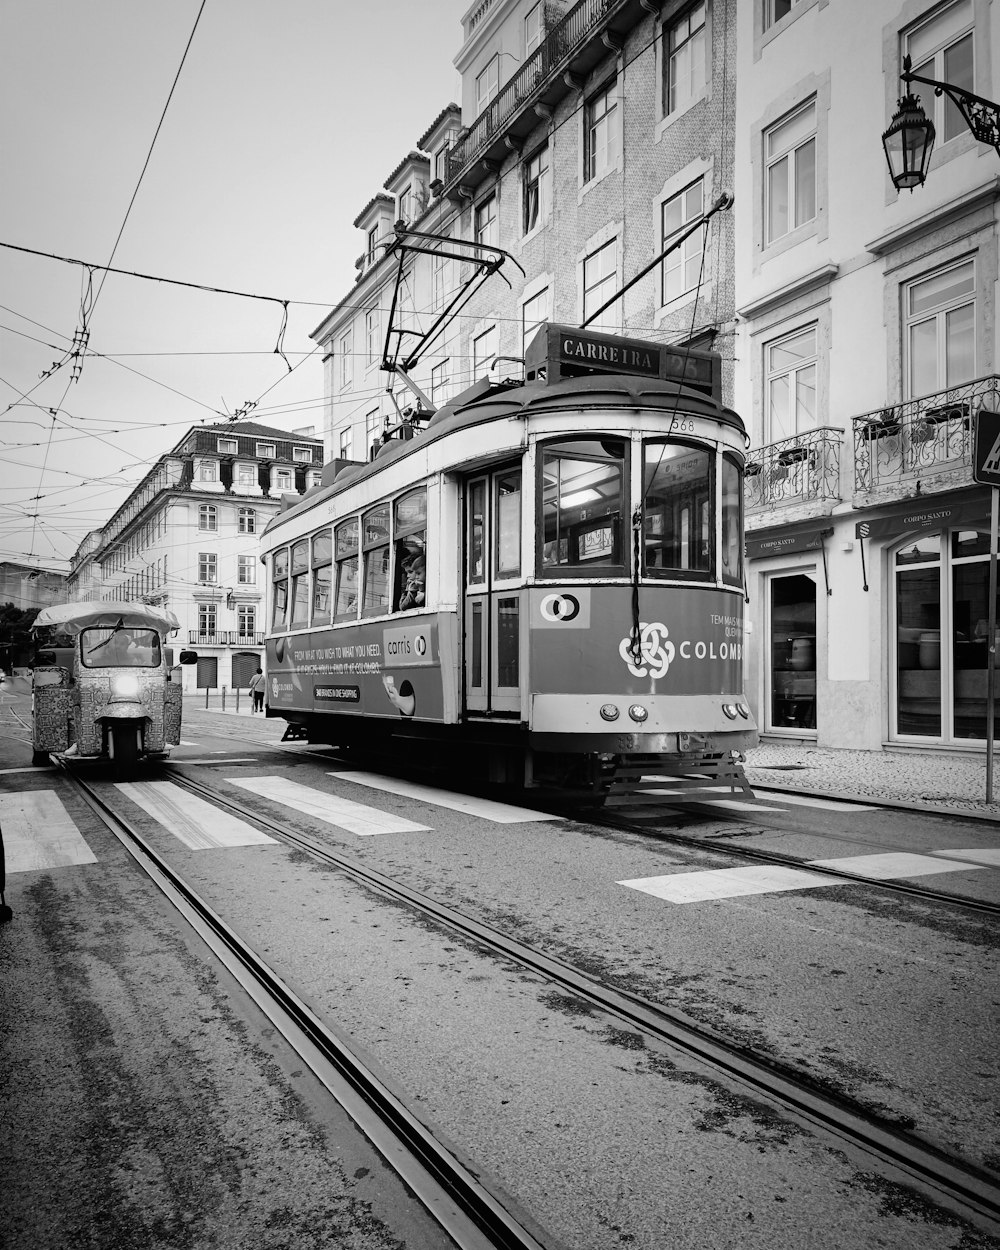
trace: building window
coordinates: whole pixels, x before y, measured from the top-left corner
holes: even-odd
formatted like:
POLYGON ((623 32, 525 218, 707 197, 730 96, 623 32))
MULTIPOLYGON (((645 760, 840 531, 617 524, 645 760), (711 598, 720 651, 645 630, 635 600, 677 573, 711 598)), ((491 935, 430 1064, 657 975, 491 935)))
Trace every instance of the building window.
POLYGON ((549 158, 547 143, 537 150, 523 165, 523 230, 526 235, 533 230, 547 217, 549 158))
POLYGON ((291 492, 293 489, 293 477, 291 469, 276 469, 274 476, 274 483, 276 491, 281 492, 291 492))
MULTIPOLYGON (((432 307, 436 310, 442 308, 446 299, 448 284, 448 258, 438 252, 432 254, 431 267, 431 276, 432 284, 431 295, 432 307)), ((442 232, 447 236, 447 229, 442 232)))
POLYGON ((550 299, 551 293, 547 287, 524 302, 522 306, 522 356, 526 353, 528 345, 541 325, 549 320, 551 315, 550 299))
POLYGON ((376 254, 379 235, 379 229, 377 225, 368 230, 366 238, 366 266, 370 267, 376 263, 376 254))
POLYGON ((353 334, 351 330, 341 336, 340 343, 340 380, 339 384, 341 390, 347 389, 351 385, 353 373, 353 334))
POLYGON ((249 555, 238 555, 238 584, 245 585, 254 585, 256 580, 255 570, 256 568, 256 557, 249 555))
POLYGON ((197 462, 197 479, 199 482, 214 483, 218 480, 217 462, 213 460, 201 460, 197 462))
POLYGON ((448 371, 448 361, 441 361, 433 366, 431 372, 430 398, 436 406, 440 406, 447 401, 449 384, 448 371))
POLYGON ((816 413, 818 358, 818 335, 817 326, 813 325, 765 345, 767 436, 768 442, 775 442, 816 426, 816 413))
POLYGON ((925 395, 969 381, 976 376, 975 261, 970 259, 914 281, 904 287, 903 300, 907 387, 910 398, 925 395))
POLYGON ((253 489, 259 486, 258 466, 253 463, 239 462, 236 466, 236 485, 238 489, 253 489))
MULTIPOLYGON (((681 245, 664 258, 662 265, 662 304, 666 304, 698 286, 705 235, 703 226, 689 235, 681 245)), ((673 239, 677 237, 704 213, 704 180, 700 179, 663 203, 661 213, 662 242, 661 250, 665 251, 673 239)))
POLYGON ((664 114, 670 114, 684 110, 704 94, 706 83, 706 7, 703 1, 687 11, 682 17, 665 27, 664 72, 664 114))
POLYGON ((765 132, 765 214, 767 243, 772 242, 816 217, 817 208, 816 181, 816 101, 812 100, 765 132))
POLYGON ((365 310, 365 325, 367 360, 369 366, 378 361, 380 352, 380 323, 379 310, 377 305, 365 310))
POLYGON ((198 527, 200 531, 217 531, 218 527, 217 515, 217 511, 216 507, 208 505, 199 505, 198 527))
POLYGON ((241 638, 254 637, 256 630, 256 609, 254 605, 240 605, 237 609, 237 618, 238 632, 241 638))
POLYGON ((312 463, 313 455, 311 448, 301 447, 293 447, 293 460, 302 463, 312 463))
POLYGON ((217 557, 215 553, 207 553, 201 552, 198 557, 199 564, 198 569, 198 579, 200 583, 215 583, 217 580, 217 557))
POLYGON ((339 432, 339 458, 344 459, 350 459, 352 447, 352 429, 349 424, 339 432))
POLYGON ((800 0, 764 0, 764 29, 766 30, 787 15, 796 4, 800 3, 800 0))
POLYGON ((525 42, 525 53, 526 59, 541 43, 545 35, 544 14, 544 5, 543 0, 539 0, 528 12, 524 20, 525 42))
POLYGON ((366 438, 366 445, 369 449, 369 453, 373 458, 380 436, 382 423, 380 410, 376 408, 366 414, 365 420, 366 438))
POLYGON ((214 636, 217 631, 217 609, 215 604, 209 604, 199 603, 198 608, 198 633, 202 636, 214 636))
POLYGON ((220 454, 233 455, 238 454, 238 443, 236 439, 219 437, 217 443, 217 449, 220 454))
POLYGON ((240 508, 238 511, 238 532, 246 534, 254 534, 256 531, 256 513, 254 509, 246 508, 240 508))
MULTIPOLYGON (((614 294, 617 288, 617 240, 613 239, 585 258, 583 264, 583 322, 587 323, 592 315, 614 294)), ((591 328, 598 330, 602 328, 615 328, 617 324, 615 311, 616 305, 612 305, 591 328)))
POLYGON ((473 380, 476 381, 487 374, 498 353, 498 328, 494 326, 473 339, 473 380))
POLYGON ((498 54, 490 60, 486 66, 476 77, 477 115, 482 113, 487 106, 497 95, 499 88, 499 74, 500 58, 498 54))
POLYGON ((584 184, 604 175, 617 162, 617 148, 615 128, 617 107, 616 80, 612 81, 586 102, 584 109, 583 179, 584 184))
MULTIPOLYGON (((974 91, 974 17, 972 0, 959 1, 940 8, 926 20, 905 34, 903 51, 912 59, 912 72, 923 77, 943 81, 970 92, 974 91)), ((943 143, 969 131, 957 106, 945 95, 937 96, 928 88, 922 100, 928 115, 934 123, 939 142, 943 143)))
POLYGON ((274 443, 256 443, 256 455, 261 458, 272 459, 276 456, 276 448, 274 443))
POLYGON ((475 238, 477 243, 486 246, 498 246, 498 228, 497 199, 495 195, 491 195, 475 207, 475 238))

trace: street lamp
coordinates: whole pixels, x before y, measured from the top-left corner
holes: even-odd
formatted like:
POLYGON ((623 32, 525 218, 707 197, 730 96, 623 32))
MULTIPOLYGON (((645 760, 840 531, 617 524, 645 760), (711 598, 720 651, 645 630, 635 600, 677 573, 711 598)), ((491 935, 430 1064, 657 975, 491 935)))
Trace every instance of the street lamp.
MULTIPOLYGON (((898 109, 882 138, 891 177, 896 190, 910 189, 924 184, 935 135, 933 123, 927 118, 916 96, 908 91, 898 102, 898 109)), ((932 87, 937 95, 945 94, 956 106, 971 132, 978 141, 992 145, 1000 156, 1000 106, 982 97, 950 84, 922 77, 911 72, 911 59, 908 54, 904 59, 901 80, 908 89, 913 82, 932 87)))

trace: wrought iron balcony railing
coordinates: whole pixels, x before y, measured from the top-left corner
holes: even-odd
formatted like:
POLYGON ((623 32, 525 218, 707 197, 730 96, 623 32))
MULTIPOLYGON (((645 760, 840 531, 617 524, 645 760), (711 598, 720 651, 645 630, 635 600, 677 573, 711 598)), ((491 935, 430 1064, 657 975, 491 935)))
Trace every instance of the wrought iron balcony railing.
POLYGON ((591 34, 604 18, 621 4, 621 0, 580 0, 548 32, 543 40, 468 129, 464 136, 450 148, 447 157, 447 181, 449 185, 486 148, 497 134, 512 118, 541 84, 557 71, 562 72, 563 63, 591 34))
POLYGON ((263 632, 258 632, 246 634, 235 631, 200 632, 196 630, 189 630, 189 645, 220 646, 259 647, 263 645, 264 637, 263 632))
POLYGON ((840 452, 843 430, 833 427, 821 427, 754 449, 748 453, 744 484, 745 507, 748 512, 809 501, 840 498, 840 452))
POLYGON ((1000 376, 990 375, 962 385, 860 415, 853 419, 855 492, 863 494, 894 483, 954 471, 958 477, 966 477, 972 468, 972 415, 982 408, 1000 412, 1000 376))

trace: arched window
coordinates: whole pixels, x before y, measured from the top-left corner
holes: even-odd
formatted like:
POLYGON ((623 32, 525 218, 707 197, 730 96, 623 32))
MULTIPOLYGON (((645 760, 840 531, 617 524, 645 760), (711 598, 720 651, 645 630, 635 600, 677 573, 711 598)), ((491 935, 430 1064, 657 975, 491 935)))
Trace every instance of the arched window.
POLYGON ((199 506, 199 530, 204 531, 217 531, 218 527, 217 507, 210 505, 203 504, 199 506))

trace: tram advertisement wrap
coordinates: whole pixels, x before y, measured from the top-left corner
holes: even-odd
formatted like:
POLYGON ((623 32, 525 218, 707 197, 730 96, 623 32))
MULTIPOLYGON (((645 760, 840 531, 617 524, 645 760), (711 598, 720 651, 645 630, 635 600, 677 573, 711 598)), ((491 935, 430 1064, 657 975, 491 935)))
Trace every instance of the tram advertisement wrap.
POLYGON ((708 588, 641 586, 639 593, 638 631, 634 627, 630 593, 619 586, 568 586, 530 589, 530 644, 532 693, 575 693, 733 694, 742 691, 744 624, 742 595, 708 588))
POLYGON ((408 621, 374 622, 267 639, 267 696, 270 709, 442 720, 445 702, 442 685, 441 632, 437 618, 408 621))

